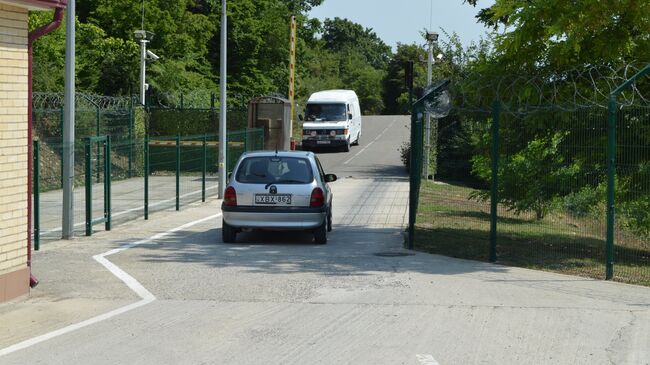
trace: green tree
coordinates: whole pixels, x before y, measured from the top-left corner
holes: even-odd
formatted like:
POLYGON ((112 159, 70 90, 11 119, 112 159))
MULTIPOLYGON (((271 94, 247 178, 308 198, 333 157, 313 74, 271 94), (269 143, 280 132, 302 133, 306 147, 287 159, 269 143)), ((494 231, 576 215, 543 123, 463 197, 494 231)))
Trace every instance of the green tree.
MULTIPOLYGON (((548 211, 554 198, 568 194, 573 181, 580 170, 580 161, 568 162, 560 151, 560 145, 565 137, 564 133, 556 133, 550 136, 532 140, 522 149, 511 155, 501 157, 498 175, 498 202, 518 214, 528 211, 533 211, 538 220, 544 218, 548 211)), ((486 181, 491 181, 491 159, 482 153, 474 157, 473 169, 475 174, 486 181)), ((490 200, 490 191, 477 191, 472 194, 472 198, 482 201, 490 200)), ((489 136, 485 136, 483 140, 489 140, 489 136)))
MULTIPOLYGON (((480 10, 477 16, 478 20, 488 26, 505 29, 495 37, 496 58, 490 64, 503 70, 532 70, 544 68, 554 69, 613 63, 618 64, 625 64, 642 59, 647 59, 650 52, 650 40, 647 36, 650 26, 650 2, 635 0, 604 0, 600 1, 584 0, 569 1, 561 0, 530 1, 512 0, 496 0, 492 6, 480 10)), ((476 6, 477 0, 466 0, 472 5, 476 6)))

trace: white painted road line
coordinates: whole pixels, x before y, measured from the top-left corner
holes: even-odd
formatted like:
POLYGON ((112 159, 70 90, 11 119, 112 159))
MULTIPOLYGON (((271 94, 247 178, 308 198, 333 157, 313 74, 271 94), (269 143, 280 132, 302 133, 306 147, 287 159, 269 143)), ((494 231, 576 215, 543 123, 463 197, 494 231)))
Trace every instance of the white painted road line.
POLYGON ((342 164, 346 165, 361 154, 375 142, 378 140, 394 125, 395 121, 393 121, 390 125, 383 130, 377 137, 362 149, 358 152, 352 157, 342 164))
POLYGON ((152 242, 165 237, 176 232, 190 227, 219 217, 222 213, 218 213, 183 225, 147 238, 92 257, 105 267, 114 275, 122 281, 138 295, 142 300, 81 322, 24 341, 0 350, 0 357, 32 346, 51 339, 77 330, 103 321, 148 304, 156 300, 155 296, 145 288, 134 278, 114 264, 106 259, 106 257, 117 253, 122 252, 134 247, 152 242))
POLYGON ((424 365, 439 365, 439 364, 432 355, 426 354, 419 354, 415 356, 421 364, 424 365))

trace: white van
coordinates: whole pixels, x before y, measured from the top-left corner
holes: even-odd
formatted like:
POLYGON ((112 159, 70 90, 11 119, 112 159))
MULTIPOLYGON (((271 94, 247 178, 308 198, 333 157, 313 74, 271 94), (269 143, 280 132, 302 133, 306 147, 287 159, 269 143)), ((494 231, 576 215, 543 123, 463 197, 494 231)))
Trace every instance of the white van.
POLYGON ((361 137, 362 120, 358 98, 355 92, 351 90, 329 90, 313 93, 307 101, 303 123, 302 148, 306 150, 318 147, 341 147, 347 152, 352 144, 358 145, 361 137))

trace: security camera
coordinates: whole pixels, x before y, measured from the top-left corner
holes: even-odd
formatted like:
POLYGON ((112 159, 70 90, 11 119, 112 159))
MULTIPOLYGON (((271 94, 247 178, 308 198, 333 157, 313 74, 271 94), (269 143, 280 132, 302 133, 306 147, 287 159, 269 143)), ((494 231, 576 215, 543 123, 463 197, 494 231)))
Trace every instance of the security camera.
POLYGON ((160 57, 156 55, 156 54, 149 50, 146 51, 148 58, 148 59, 155 60, 159 60, 160 58, 160 57))
POLYGON ((147 38, 146 35, 146 31, 142 30, 136 30, 134 33, 135 38, 139 40, 142 40, 147 38))
POLYGON ((437 42, 439 36, 438 33, 434 32, 427 32, 425 38, 430 42, 437 42))
POLYGON ((144 30, 138 30, 134 31, 134 36, 136 40, 143 41, 151 41, 154 37, 155 34, 152 32, 144 30))

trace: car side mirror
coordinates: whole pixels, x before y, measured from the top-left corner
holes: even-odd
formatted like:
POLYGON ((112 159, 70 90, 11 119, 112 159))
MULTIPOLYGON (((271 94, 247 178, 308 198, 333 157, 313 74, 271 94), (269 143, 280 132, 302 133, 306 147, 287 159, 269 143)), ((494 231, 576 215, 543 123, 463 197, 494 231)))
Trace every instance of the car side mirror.
POLYGON ((332 182, 337 181, 337 176, 334 174, 326 174, 325 177, 325 182, 332 182))
POLYGON ((300 121, 303 121, 303 115, 301 114, 298 115, 300 121))
POLYGON ((352 113, 348 113, 348 119, 353 119, 353 117, 352 113))

